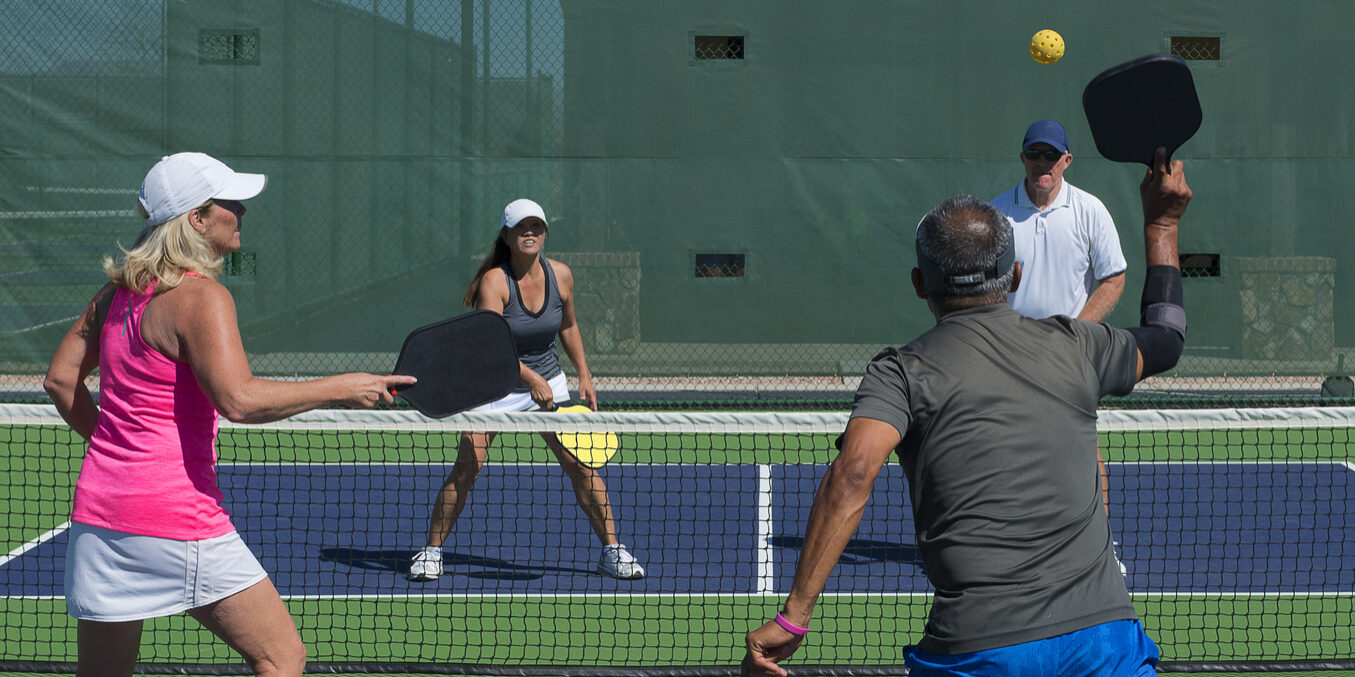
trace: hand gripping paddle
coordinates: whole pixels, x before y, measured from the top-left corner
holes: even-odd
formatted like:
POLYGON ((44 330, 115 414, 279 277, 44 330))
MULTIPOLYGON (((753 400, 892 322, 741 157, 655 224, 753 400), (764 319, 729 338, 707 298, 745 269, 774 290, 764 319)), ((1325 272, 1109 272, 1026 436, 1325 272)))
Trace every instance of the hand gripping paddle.
POLYGON ((405 339, 392 374, 416 376, 418 382, 393 392, 430 418, 442 418, 503 397, 511 391, 518 380, 519 363, 509 325, 500 314, 486 310, 478 310, 416 329, 405 339))
POLYGON ((1166 147, 1169 160, 1172 153, 1195 134, 1202 122, 1202 113, 1191 73, 1185 61, 1175 55, 1154 53, 1108 69, 1092 79, 1083 92, 1082 102, 1097 150, 1108 159, 1120 162, 1137 162, 1152 167, 1156 147, 1166 147))

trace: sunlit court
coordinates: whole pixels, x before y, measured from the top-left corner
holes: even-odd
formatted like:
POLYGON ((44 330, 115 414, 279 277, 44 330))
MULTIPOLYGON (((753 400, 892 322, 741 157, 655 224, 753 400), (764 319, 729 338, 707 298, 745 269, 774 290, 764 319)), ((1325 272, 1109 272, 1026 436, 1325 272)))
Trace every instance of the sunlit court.
POLYGON ((676 676, 756 674, 831 675, 942 675, 928 662, 1032 644, 1133 620, 1158 654, 1132 671, 1355 675, 1355 234, 1342 217, 1355 166, 1353 4, 1199 0, 1121 6, 1079 2, 480 0, 0 0, 0 353, 0 670, 6 673, 249 674, 277 654, 279 672, 676 676))

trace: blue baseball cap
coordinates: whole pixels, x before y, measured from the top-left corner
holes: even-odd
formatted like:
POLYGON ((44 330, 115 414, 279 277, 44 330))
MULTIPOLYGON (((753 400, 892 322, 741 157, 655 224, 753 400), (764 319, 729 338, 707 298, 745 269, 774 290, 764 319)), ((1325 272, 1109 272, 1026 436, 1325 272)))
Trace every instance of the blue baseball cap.
POLYGON ((1031 124, 1028 128, 1022 143, 1022 151, 1037 143, 1045 143, 1064 153, 1069 153, 1069 140, 1067 132, 1062 125, 1051 120, 1041 120, 1031 124))

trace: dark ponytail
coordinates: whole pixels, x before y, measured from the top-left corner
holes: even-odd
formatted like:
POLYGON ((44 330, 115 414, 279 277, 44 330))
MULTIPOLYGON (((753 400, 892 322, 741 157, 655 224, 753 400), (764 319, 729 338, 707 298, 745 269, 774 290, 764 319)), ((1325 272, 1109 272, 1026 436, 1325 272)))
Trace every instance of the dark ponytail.
POLYGON ((500 266, 510 260, 510 249, 501 237, 496 237, 493 246, 481 264, 473 278, 463 299, 463 304, 468 308, 474 309, 477 304, 478 292, 485 274, 490 270, 500 266))

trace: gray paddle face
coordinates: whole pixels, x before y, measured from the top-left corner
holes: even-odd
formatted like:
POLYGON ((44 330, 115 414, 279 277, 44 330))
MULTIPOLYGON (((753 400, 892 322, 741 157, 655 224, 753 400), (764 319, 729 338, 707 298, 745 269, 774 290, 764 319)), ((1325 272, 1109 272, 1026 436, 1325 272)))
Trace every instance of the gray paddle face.
POLYGON ((1151 166, 1156 147, 1166 147, 1169 156, 1196 133, 1202 122, 1202 111, 1189 67, 1181 58, 1168 54, 1153 54, 1112 67, 1092 79, 1083 92, 1082 102, 1097 150, 1108 159, 1121 162, 1136 162, 1151 166))
POLYGON ((416 329, 406 338, 392 374, 416 376, 418 383, 400 388, 396 393, 427 417, 442 418, 503 397, 509 393, 517 382, 519 365, 511 332, 503 316, 482 309, 416 329))

